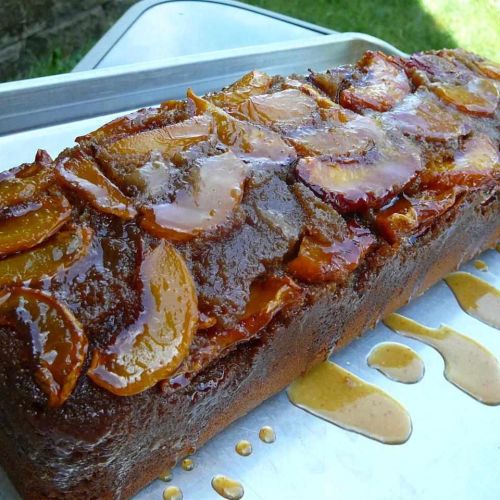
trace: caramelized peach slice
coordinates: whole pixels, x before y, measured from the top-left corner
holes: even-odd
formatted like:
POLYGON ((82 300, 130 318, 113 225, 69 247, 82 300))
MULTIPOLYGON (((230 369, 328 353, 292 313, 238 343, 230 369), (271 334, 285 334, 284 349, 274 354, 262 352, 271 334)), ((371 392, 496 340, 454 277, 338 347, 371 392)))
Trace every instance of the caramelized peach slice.
POLYGON ((79 376, 87 353, 87 339, 81 325, 68 308, 54 298, 38 290, 18 287, 0 292, 0 323, 5 322, 30 335, 34 360, 36 367, 34 375, 38 384, 49 399, 49 405, 54 407, 62 405, 72 393, 74 389, 79 376))
POLYGON ((230 147, 237 155, 249 159, 261 159, 282 162, 288 161, 296 157, 295 150, 283 140, 279 134, 259 127, 250 123, 239 120, 230 115, 207 100, 195 95, 190 88, 187 95, 194 102, 197 113, 206 113, 212 117, 218 138, 222 143, 230 147))
POLYGON ((298 89, 291 88, 276 93, 254 96, 243 102, 236 108, 235 115, 249 121, 266 126, 297 126, 304 123, 311 122, 314 116, 318 111, 318 106, 314 99, 298 89))
POLYGON ((297 177, 341 213, 354 212, 382 206, 387 200, 402 190, 415 176, 422 167, 419 154, 408 142, 398 149, 378 144, 368 158, 360 160, 330 160, 317 157, 308 157, 300 159, 295 170, 297 177))
POLYGON ((170 158, 175 154, 197 143, 208 140, 212 131, 212 121, 210 117, 202 116, 197 116, 187 120, 160 128, 149 130, 120 139, 105 147, 107 153, 113 155, 148 155, 153 151, 158 151, 166 158, 170 158))
POLYGON ((74 190, 90 203, 94 208, 101 212, 114 215, 126 220, 134 218, 136 214, 135 210, 130 199, 123 194, 108 178, 104 176, 93 159, 80 150, 77 150, 72 156, 61 159, 57 164, 56 168, 58 181, 65 187, 74 190))
POLYGON ((227 222, 240 202, 243 194, 243 185, 247 169, 244 163, 232 153, 228 152, 222 155, 209 157, 199 161, 193 186, 189 189, 178 192, 174 202, 164 204, 148 206, 142 209, 143 215, 140 223, 147 231, 156 236, 178 241, 188 240, 200 234, 214 229, 227 222))
POLYGON ((175 385, 181 385, 187 381, 186 376, 192 376, 220 356, 222 352, 244 341, 248 341, 269 324, 279 312, 300 304, 302 300, 302 289, 289 277, 269 276, 253 283, 250 290, 250 297, 244 314, 239 323, 235 328, 224 330, 214 327, 207 330, 199 331, 194 341, 195 348, 174 376, 168 383, 175 385))
POLYGON ((28 249, 33 247, 41 243, 59 230, 65 222, 69 220, 71 213, 71 207, 67 199, 61 195, 46 196, 35 202, 31 203, 27 212, 21 215, 5 219, 0 221, 0 256, 28 249))
POLYGON ((476 61, 476 66, 482 74, 489 78, 496 80, 500 80, 500 64, 494 62, 489 60, 484 60, 480 61, 476 61))
POLYGON ((389 243, 393 244, 405 237, 417 234, 421 232, 431 225, 438 217, 445 213, 456 204, 458 189, 451 189, 446 191, 438 193, 430 191, 420 193, 413 197, 406 196, 401 198, 392 205, 377 212, 375 216, 375 226, 378 231, 389 243))
POLYGON ((90 247, 93 231, 89 228, 73 228, 66 231, 61 231, 37 248, 0 260, 0 286, 23 283, 32 280, 38 280, 44 277, 55 275, 59 270, 68 268, 73 263, 87 254, 90 247))
POLYGON ((410 85, 404 69, 397 63, 395 59, 380 52, 367 51, 358 63, 358 66, 364 74, 360 81, 352 80, 352 86, 340 92, 340 104, 345 107, 357 112, 359 112, 367 108, 383 112, 392 108, 407 95, 410 93, 410 85))
POLYGON ((433 95, 425 91, 420 91, 410 95, 398 106, 392 111, 385 113, 380 117, 383 123, 390 128, 401 131, 406 134, 431 141, 444 141, 457 138, 466 135, 470 130, 470 128, 459 114, 441 104, 433 95))
POLYGON ((148 254, 143 261, 140 271, 142 294, 142 310, 136 323, 119 334, 111 345, 104 350, 96 349, 94 353, 88 375, 96 384, 119 396, 125 396, 139 393, 153 386, 159 381, 169 376, 176 370, 188 353, 192 338, 198 323, 197 299, 195 286, 184 260, 168 242, 162 241, 159 246, 148 254))
POLYGON ((451 104, 461 111, 472 115, 483 116, 493 115, 498 105, 499 93, 496 86, 491 80, 478 78, 474 78, 465 85, 437 84, 432 84, 430 87, 433 92, 446 103, 451 104))
POLYGON ((0 208, 3 208, 28 201, 48 188, 54 182, 54 172, 51 165, 52 161, 49 155, 44 150, 39 150, 33 163, 24 165, 11 174, 0 180, 0 208))
POLYGON ((268 91, 272 83, 272 77, 263 72, 257 71, 251 71, 225 89, 217 93, 207 96, 207 99, 215 105, 222 108, 231 109, 237 106, 244 101, 253 96, 262 94, 268 91))
POLYGON ((334 282, 341 283, 345 281, 349 273, 358 267, 361 260, 373 245, 376 240, 369 230, 352 221, 348 223, 349 237, 326 243, 317 241, 313 236, 307 235, 303 237, 298 254, 288 265, 288 271, 294 276, 308 283, 334 282))
POLYGON ((472 188, 480 186, 493 181, 500 175, 500 167, 498 150, 491 138, 485 134, 474 134, 465 140, 460 150, 456 151, 454 159, 441 162, 432 162, 420 174, 421 184, 435 189, 448 189, 456 185, 466 186, 472 188))

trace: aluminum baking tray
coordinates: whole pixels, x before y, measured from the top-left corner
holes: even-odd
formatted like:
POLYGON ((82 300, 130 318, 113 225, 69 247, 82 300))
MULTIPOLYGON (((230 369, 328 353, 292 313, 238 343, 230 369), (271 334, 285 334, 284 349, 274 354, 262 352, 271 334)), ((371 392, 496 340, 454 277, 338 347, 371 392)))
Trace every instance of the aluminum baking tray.
MULTIPOLYGON (((291 405, 284 393, 278 394, 227 428, 194 455, 195 469, 189 473, 177 467, 172 484, 182 487, 185 500, 220 499, 210 486, 211 476, 221 473, 242 481, 247 500, 360 499, 422 499, 459 500, 500 498, 500 483, 495 472, 500 469, 500 407, 483 406, 447 382, 443 376, 443 360, 431 347, 399 336, 380 325, 333 357, 335 362, 384 389, 405 405, 413 419, 413 435, 404 445, 384 445, 354 433, 342 430, 291 405), (426 375, 418 385, 404 385, 389 380, 366 365, 366 356, 375 343, 394 339, 415 348, 425 361, 426 375), (257 437, 262 425, 270 425, 278 432, 275 444, 263 444, 257 437), (243 438, 253 442, 254 452, 250 457, 241 457, 234 452, 234 443, 243 438)), ((202 56, 182 58, 162 66, 158 63, 52 77, 0 86, 0 127, 4 136, 0 138, 0 171, 31 159, 39 146, 54 154, 71 144, 75 136, 95 128, 124 110, 181 96, 189 85, 199 92, 217 89, 252 67, 281 73, 304 72, 310 67, 319 70, 338 64, 354 61, 366 48, 381 48, 397 54, 397 49, 364 34, 325 35, 318 39, 202 56)), ((443 322, 475 338, 500 358, 500 335, 498 331, 463 313, 445 284, 441 282, 402 309, 403 313, 429 326, 437 326, 443 322)), ((491 249, 480 257, 488 264, 489 272, 480 272, 469 263, 462 267, 500 288, 500 255, 491 249)), ((136 500, 160 499, 166 484, 157 480, 137 495, 136 500)), ((1 500, 18 498, 5 475, 0 472, 0 496, 1 500)))

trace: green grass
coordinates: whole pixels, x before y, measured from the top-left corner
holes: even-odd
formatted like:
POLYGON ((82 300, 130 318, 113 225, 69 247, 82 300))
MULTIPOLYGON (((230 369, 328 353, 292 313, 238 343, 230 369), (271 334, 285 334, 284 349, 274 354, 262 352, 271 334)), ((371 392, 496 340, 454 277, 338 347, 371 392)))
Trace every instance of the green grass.
MULTIPOLYGON (((500 62, 500 0, 253 0, 246 0, 248 3, 279 12, 339 31, 356 31, 370 34, 387 41, 406 52, 439 48, 451 48, 459 46, 500 62)), ((57 48, 51 50, 32 64, 25 76, 31 77, 48 75, 70 71, 97 40, 91 40, 77 51, 66 53, 57 48)))
POLYGON ((370 34, 389 42, 404 51, 411 52, 430 49, 462 47, 495 60, 500 60, 500 0, 339 0, 246 0, 248 3, 279 12, 339 31, 356 31, 370 34))

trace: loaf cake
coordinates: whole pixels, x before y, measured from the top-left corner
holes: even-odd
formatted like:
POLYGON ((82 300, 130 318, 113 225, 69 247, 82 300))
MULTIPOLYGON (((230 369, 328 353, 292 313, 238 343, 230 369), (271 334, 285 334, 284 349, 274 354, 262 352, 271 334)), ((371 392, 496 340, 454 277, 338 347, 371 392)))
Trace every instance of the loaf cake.
POLYGON ((499 113, 500 65, 461 50, 441 50, 404 58, 368 51, 356 64, 286 78, 253 71, 225 89, 202 97, 189 88, 186 100, 171 101, 121 117, 76 140, 77 145, 64 151, 54 160, 43 150, 33 160, 0 175, 0 461, 23 498, 126 499, 228 425, 363 332, 479 252, 494 245, 499 237, 499 113))

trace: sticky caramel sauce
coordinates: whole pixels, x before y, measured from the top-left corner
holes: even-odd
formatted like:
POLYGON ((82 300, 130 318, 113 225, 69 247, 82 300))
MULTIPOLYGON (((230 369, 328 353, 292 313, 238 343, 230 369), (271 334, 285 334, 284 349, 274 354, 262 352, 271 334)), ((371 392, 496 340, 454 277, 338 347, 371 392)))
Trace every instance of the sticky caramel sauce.
POLYGON ((259 436, 260 440, 267 444, 269 444, 274 443, 276 439, 276 435, 274 430, 270 427, 268 426, 264 426, 260 429, 259 434, 259 436))
POLYGON ((183 500, 183 494, 181 490, 181 489, 176 486, 169 486, 164 490, 163 495, 163 500, 183 500))
POLYGON ((411 419, 405 408, 389 395, 377 387, 366 382, 332 362, 326 361, 316 366, 305 375, 301 377, 291 384, 288 389, 288 397, 293 404, 334 424, 387 444, 399 444, 407 441, 411 433, 412 428, 411 419))
POLYGON ((419 340, 435 348, 443 357, 445 364, 444 374, 447 380, 458 387, 471 396, 484 404, 493 405, 500 405, 500 364, 490 351, 474 340, 442 324, 439 328, 429 328, 401 315, 392 314, 383 320, 387 326, 401 335, 419 340))
POLYGON ((483 261, 479 259, 476 259, 473 264, 475 268, 481 271, 488 271, 488 265, 483 261))
POLYGON ((253 451, 252 446, 250 442, 246 440, 239 440, 235 447, 235 451, 240 455, 243 456, 247 456, 251 455, 252 451, 253 451))
POLYGON ((241 499, 244 495, 244 488, 242 484, 235 480, 223 475, 217 475, 212 478, 211 484, 214 490, 221 496, 226 499, 231 500, 237 500, 241 499))
POLYGON ((453 292, 463 310, 470 315, 487 324, 496 328, 500 328, 500 291, 485 281, 469 273, 463 272, 457 272, 449 274, 444 280, 453 292))
POLYGON ((367 362, 369 366, 375 368, 392 380, 403 383, 415 383, 421 380, 425 371, 424 363, 420 356, 411 348, 402 344, 390 342, 384 342, 377 345, 372 349, 367 358, 367 362))

